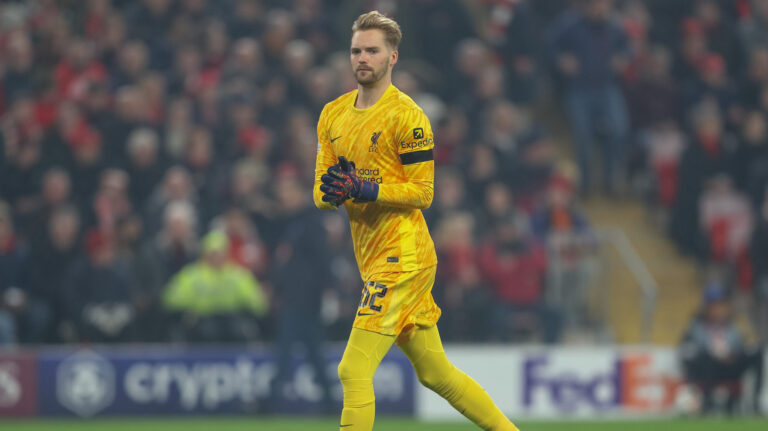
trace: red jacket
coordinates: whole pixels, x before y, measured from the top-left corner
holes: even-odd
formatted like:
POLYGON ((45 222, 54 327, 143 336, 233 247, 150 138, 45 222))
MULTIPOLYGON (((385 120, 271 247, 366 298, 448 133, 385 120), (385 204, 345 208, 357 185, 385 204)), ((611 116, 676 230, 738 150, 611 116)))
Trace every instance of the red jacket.
POLYGON ((481 248, 480 259, 480 264, 483 276, 488 284, 492 287, 497 298, 507 303, 519 305, 531 305, 540 301, 542 294, 546 272, 547 262, 546 251, 539 245, 532 242, 528 244, 528 249, 515 254, 499 250, 494 242, 488 242, 481 248))

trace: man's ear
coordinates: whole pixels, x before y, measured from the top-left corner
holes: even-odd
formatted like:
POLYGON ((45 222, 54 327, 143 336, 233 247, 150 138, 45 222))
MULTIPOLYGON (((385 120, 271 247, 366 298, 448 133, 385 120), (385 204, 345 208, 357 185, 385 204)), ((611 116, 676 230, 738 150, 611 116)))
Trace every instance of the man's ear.
POLYGON ((392 67, 397 63, 399 56, 399 51, 394 49, 390 55, 390 66, 392 67))

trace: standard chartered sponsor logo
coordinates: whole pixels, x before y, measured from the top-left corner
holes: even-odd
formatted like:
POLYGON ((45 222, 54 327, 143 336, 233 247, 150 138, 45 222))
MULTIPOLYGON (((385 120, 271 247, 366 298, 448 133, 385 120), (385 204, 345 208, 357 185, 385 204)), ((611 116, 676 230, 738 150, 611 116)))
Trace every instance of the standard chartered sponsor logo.
POLYGON ((77 414, 84 417, 92 416, 112 404, 115 394, 115 374, 113 366, 101 356, 91 351, 82 351, 67 357, 58 367, 56 373, 56 391, 58 400, 64 407, 77 414))
POLYGON ((373 169, 365 168, 357 168, 357 174, 360 179, 365 181, 374 182, 379 184, 383 184, 383 178, 380 174, 380 169, 378 168, 373 169))

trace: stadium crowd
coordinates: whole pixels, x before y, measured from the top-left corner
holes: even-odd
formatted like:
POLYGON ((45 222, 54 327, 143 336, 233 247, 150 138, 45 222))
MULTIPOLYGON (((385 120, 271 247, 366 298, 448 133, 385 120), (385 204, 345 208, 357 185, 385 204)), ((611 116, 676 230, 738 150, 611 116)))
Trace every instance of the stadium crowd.
POLYGON ((356 86, 345 52, 353 19, 364 10, 378 9, 397 18, 406 34, 393 81, 427 112, 436 134, 436 194, 426 214, 441 261, 434 293, 444 313, 441 323, 446 340, 514 340, 520 332, 550 343, 559 340, 564 325, 585 324, 584 304, 595 241, 577 200, 594 195, 591 162, 598 146, 603 159, 601 194, 612 197, 640 189, 657 207, 673 239, 729 283, 768 299, 768 18, 768 0, 529 1, 263 0, 42 0, 2 2, 0 15, 0 343, 289 340, 303 336, 308 343, 319 343, 321 326, 330 340, 346 338, 362 287, 342 211, 321 215, 310 202, 317 139, 315 123, 324 104, 356 86), (560 157, 548 128, 532 114, 550 94, 560 98, 573 135, 575 163, 560 157))

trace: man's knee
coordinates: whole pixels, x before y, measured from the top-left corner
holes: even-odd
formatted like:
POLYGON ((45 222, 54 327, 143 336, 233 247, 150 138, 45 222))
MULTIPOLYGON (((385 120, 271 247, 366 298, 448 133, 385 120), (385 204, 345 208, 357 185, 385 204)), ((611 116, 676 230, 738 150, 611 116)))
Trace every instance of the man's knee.
POLYGON ((456 382, 458 370, 445 357, 441 358, 434 358, 430 361, 426 361, 418 366, 414 367, 419 381, 422 385, 431 390, 439 393, 456 382))
POLYGON ((373 374, 373 370, 370 370, 370 360, 365 354, 356 348, 349 346, 342 356, 337 369, 339 378, 343 384, 350 381, 368 381, 372 382, 373 374))
POLYGON ((350 361, 346 354, 339 363, 337 371, 338 371, 338 376, 342 383, 346 381, 362 378, 360 376, 359 367, 355 367, 351 360, 350 361))
POLYGON ((372 376, 365 372, 365 367, 362 367, 360 363, 355 363, 353 356, 346 353, 340 362, 338 368, 338 375, 342 384, 344 396, 344 407, 364 407, 374 402, 375 398, 373 387, 372 376))
POLYGON ((434 391, 438 391, 444 385, 447 380, 448 376, 436 372, 432 370, 423 370, 417 374, 418 379, 421 384, 427 388, 434 391))

